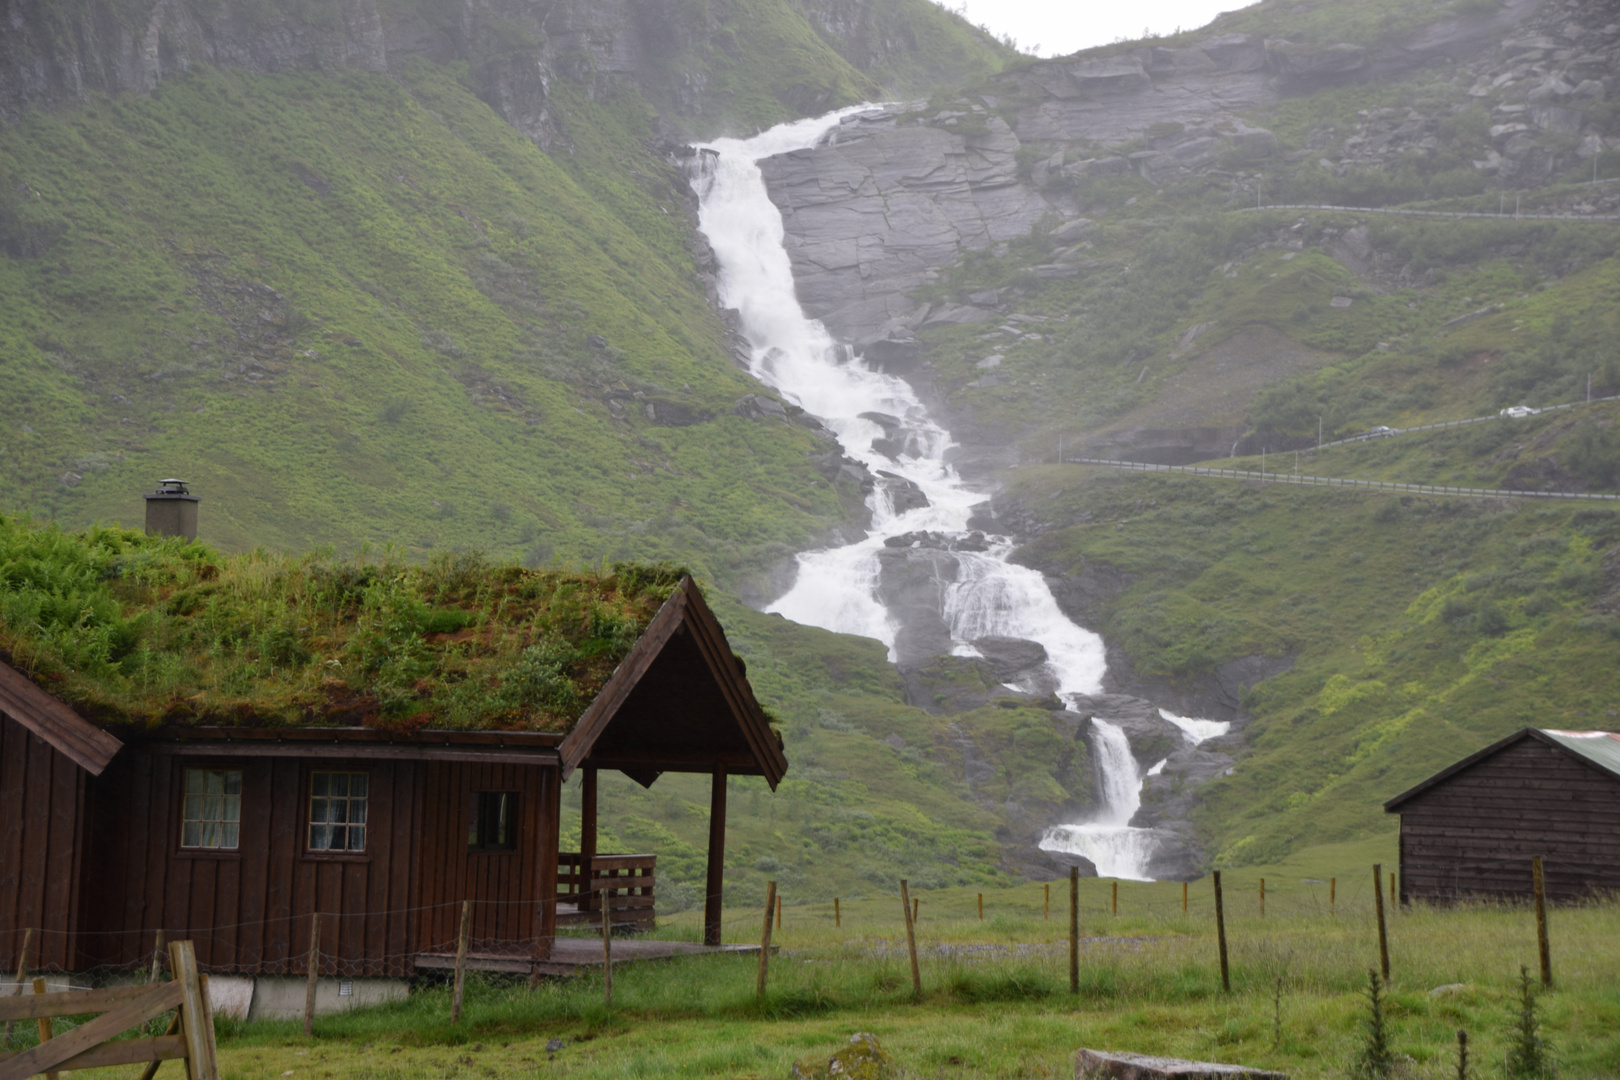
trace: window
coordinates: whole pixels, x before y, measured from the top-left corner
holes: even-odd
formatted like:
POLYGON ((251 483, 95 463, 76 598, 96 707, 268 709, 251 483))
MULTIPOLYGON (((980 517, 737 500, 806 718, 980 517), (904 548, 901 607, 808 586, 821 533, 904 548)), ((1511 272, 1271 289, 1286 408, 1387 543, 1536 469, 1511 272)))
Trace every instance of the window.
POLYGON ((516 792, 475 792, 473 798, 473 810, 469 836, 469 851, 492 851, 511 850, 516 847, 516 792))
POLYGON ((185 768, 184 773, 183 817, 181 847, 192 849, 236 849, 239 843, 242 771, 201 768, 185 768))
POLYGON ((363 772, 330 772, 318 771, 311 774, 309 851, 343 851, 358 852, 365 850, 368 774, 363 772))

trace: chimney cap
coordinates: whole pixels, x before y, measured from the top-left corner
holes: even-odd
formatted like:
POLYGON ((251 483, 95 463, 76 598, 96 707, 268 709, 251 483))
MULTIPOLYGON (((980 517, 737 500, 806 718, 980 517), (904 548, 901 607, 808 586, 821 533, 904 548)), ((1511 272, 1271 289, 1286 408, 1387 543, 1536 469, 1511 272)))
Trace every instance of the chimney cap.
POLYGON ((144 498, 149 502, 167 500, 182 500, 192 502, 199 501, 199 497, 189 493, 186 482, 178 478, 167 478, 160 481, 156 492, 146 494, 144 498))

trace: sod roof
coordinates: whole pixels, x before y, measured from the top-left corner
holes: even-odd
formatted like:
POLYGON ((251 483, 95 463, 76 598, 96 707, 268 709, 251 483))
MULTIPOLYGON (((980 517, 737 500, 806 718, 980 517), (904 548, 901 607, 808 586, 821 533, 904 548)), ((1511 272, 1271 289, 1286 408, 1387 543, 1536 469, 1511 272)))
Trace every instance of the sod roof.
POLYGON ((475 554, 441 554, 420 565, 393 557, 345 559, 320 554, 298 557, 259 552, 229 557, 203 544, 101 526, 80 533, 0 516, 0 656, 88 719, 111 729, 168 726, 293 726, 519 730, 568 733, 687 572, 666 564, 617 563, 597 571, 534 570, 486 562, 475 554))

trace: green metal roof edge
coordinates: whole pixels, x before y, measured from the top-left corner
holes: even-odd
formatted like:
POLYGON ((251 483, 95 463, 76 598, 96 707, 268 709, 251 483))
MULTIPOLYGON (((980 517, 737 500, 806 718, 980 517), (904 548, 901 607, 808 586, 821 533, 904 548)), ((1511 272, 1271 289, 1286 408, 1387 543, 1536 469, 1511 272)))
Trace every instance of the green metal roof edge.
POLYGON ((1620 778, 1620 734, 1603 731, 1579 731, 1552 729, 1539 729, 1545 735, 1570 752, 1577 754, 1620 778))

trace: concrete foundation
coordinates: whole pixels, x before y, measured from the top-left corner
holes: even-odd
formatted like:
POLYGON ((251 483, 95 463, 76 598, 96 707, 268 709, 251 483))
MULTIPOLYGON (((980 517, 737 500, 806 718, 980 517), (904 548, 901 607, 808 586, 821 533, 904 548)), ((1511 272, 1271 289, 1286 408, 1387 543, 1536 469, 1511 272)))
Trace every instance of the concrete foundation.
MULTIPOLYGON (((327 1015, 361 1007, 402 1000, 408 996, 408 984, 404 979, 372 978, 343 979, 323 977, 318 980, 315 1007, 315 1015, 327 1015)), ((249 1021, 299 1019, 304 1015, 307 981, 303 976, 260 976, 242 980, 254 983, 246 1017, 249 1021)))

